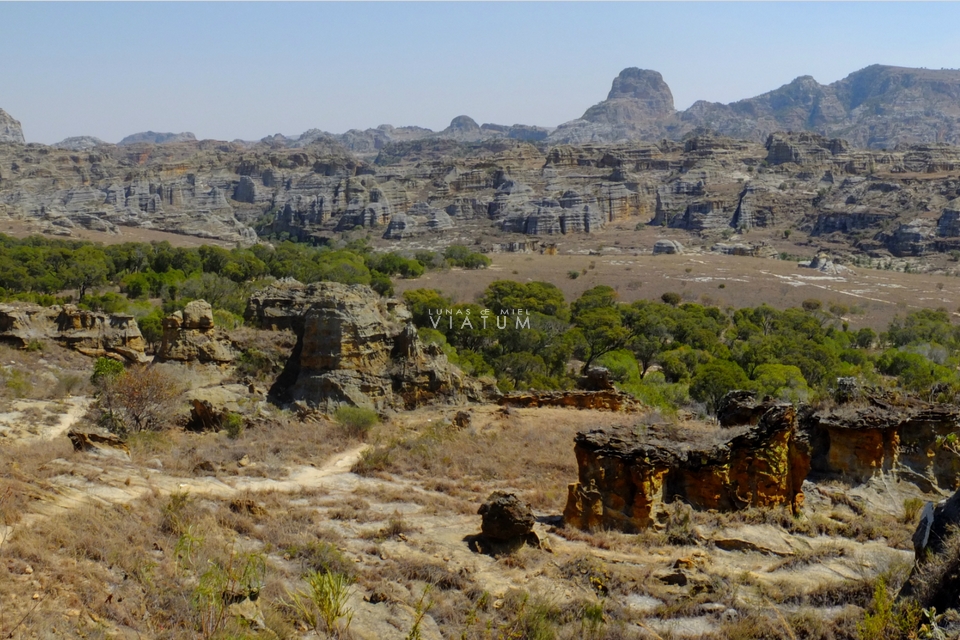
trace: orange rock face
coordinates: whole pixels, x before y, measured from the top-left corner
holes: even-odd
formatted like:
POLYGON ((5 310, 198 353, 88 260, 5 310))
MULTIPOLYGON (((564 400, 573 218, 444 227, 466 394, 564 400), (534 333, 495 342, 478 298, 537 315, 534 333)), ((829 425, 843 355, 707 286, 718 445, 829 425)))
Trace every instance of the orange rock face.
POLYGON ((789 506, 798 510, 803 500, 801 485, 810 468, 809 447, 798 431, 795 408, 785 405, 771 405, 756 424, 719 431, 707 438, 698 433, 695 442, 668 441, 654 433, 639 433, 635 427, 620 427, 577 434, 575 450, 579 471, 579 481, 569 487, 564 519, 567 524, 584 529, 611 528, 629 532, 645 529, 655 522, 666 503, 681 500, 698 509, 736 510, 751 507, 789 506))
POLYGON ((804 428, 811 433, 815 452, 812 468, 819 473, 834 475, 856 482, 864 482, 881 473, 900 475, 928 490, 935 488, 953 491, 960 483, 960 458, 947 441, 948 435, 960 432, 960 411, 953 405, 927 403, 915 398, 888 393, 883 395, 870 396, 826 410, 813 413, 804 418, 804 428))

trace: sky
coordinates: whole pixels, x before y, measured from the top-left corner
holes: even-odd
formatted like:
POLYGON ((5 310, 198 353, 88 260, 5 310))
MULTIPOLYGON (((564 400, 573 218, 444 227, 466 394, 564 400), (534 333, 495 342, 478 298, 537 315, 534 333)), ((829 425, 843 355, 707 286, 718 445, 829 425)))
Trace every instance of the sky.
POLYGON ((927 68, 960 67, 960 41, 954 30, 960 21, 960 3, 623 2, 415 2, 13 3, 0 1, 0 107, 21 121, 27 142, 54 143, 69 136, 92 135, 112 143, 138 131, 191 131, 199 138, 254 140, 277 133, 295 136, 312 127, 335 133, 387 124, 443 129, 457 115, 469 115, 479 123, 555 125, 578 118, 587 108, 605 98, 614 77, 626 66, 661 71, 681 110, 699 99, 728 103, 772 90, 803 74, 827 84, 874 63, 927 68))

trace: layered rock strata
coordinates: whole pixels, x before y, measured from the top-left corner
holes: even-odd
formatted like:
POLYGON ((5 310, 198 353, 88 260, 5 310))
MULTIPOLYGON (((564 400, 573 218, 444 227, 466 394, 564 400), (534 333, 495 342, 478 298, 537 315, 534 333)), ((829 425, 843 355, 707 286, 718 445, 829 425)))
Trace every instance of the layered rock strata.
POLYGON ((368 287, 327 282, 304 285, 289 280, 277 283, 252 297, 246 315, 253 323, 268 327, 291 328, 298 334, 298 344, 273 392, 329 413, 344 405, 367 407, 379 410, 391 408, 413 408, 427 403, 479 401, 486 395, 480 382, 466 375, 449 362, 439 346, 421 342, 409 311, 400 301, 381 297, 368 287))
POLYGON ((648 528, 664 515, 668 503, 679 499, 698 509, 736 510, 751 507, 788 506, 796 511, 803 503, 802 483, 810 468, 810 448, 799 430, 793 406, 768 403, 754 424, 713 431, 697 431, 697 442, 669 440, 666 433, 634 427, 600 429, 578 434, 574 442, 579 471, 578 482, 570 485, 564 515, 566 524, 584 529, 610 528, 631 532, 648 528))
POLYGON ((960 458, 951 444, 951 435, 960 432, 960 410, 954 405, 931 403, 899 394, 864 391, 858 398, 830 409, 807 413, 803 419, 804 428, 810 432, 814 448, 813 471, 841 476, 855 482, 863 482, 884 473, 893 474, 926 490, 954 490, 960 482, 960 458))
POLYGON ((29 304, 19 305, 3 303, 0 307, 0 339, 22 348, 28 346, 35 341, 54 340, 85 355, 93 357, 110 357, 131 362, 146 362, 145 350, 146 343, 133 316, 126 314, 111 314, 81 310, 72 305, 45 307, 29 304))

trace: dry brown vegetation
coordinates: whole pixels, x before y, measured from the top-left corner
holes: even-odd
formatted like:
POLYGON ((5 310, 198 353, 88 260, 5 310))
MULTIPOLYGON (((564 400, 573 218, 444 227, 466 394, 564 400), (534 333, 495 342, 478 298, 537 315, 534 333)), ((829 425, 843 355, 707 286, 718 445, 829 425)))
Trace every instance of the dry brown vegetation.
MULTIPOLYGON (((0 638, 304 638, 313 627, 293 596, 307 592, 310 576, 341 575, 349 589, 343 605, 354 617, 338 616, 330 627, 341 638, 591 639, 652 638, 855 638, 880 574, 894 587, 903 572, 887 555, 861 559, 886 545, 908 548, 911 519, 864 508, 845 485, 824 486, 825 504, 799 518, 781 509, 720 513, 698 512, 676 503, 662 525, 636 536, 608 530, 588 533, 564 527, 559 520, 568 484, 577 478, 572 439, 577 430, 641 421, 667 437, 681 438, 691 426, 650 417, 563 409, 507 409, 491 406, 470 407, 470 426, 457 430, 451 419, 460 408, 433 408, 397 414, 360 435, 329 420, 251 403, 240 433, 183 431, 183 407, 164 429, 130 435, 130 458, 75 453, 65 437, 21 442, 0 449, 0 638), (512 490, 533 506, 549 551, 528 547, 496 558, 471 552, 466 540, 479 530, 478 506, 496 489, 512 490), (781 556, 757 550, 724 551, 715 545, 716 532, 745 530, 769 526, 791 540, 796 550, 781 556), (255 594, 257 606, 244 614, 239 606, 255 594), (838 574, 828 580, 815 572, 821 564, 838 574)), ((208 370, 181 368, 182 379, 192 386, 220 384, 208 370)), ((703 424, 693 437, 710 436, 716 428, 703 424)))

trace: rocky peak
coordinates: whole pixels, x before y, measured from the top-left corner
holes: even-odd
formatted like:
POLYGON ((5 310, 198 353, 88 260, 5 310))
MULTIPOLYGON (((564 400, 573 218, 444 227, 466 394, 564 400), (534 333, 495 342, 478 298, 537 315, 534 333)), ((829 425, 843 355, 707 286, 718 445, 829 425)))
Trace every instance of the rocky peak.
POLYGON ((622 71, 614 80, 610 91, 606 100, 588 109, 581 119, 591 122, 610 124, 640 124, 645 120, 666 117, 674 114, 674 103, 672 93, 659 72, 635 68, 629 68, 622 71))
POLYGON ((53 145, 53 147, 73 151, 84 151, 108 144, 99 138, 91 136, 78 136, 67 138, 53 145))
POLYGON ((466 115, 462 115, 454 118, 448 127, 437 135, 441 137, 467 142, 479 141, 485 133, 474 119, 466 115))
POLYGON ((11 143, 24 144, 25 142, 20 122, 15 119, 6 112, 0 109, 0 143, 7 142, 11 143))
POLYGON ((672 93, 659 72, 631 67, 623 70, 613 81, 611 89, 607 96, 608 100, 623 98, 646 100, 666 101, 672 112, 673 108, 672 93))

